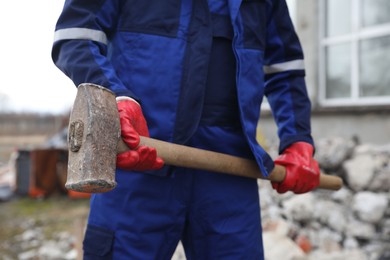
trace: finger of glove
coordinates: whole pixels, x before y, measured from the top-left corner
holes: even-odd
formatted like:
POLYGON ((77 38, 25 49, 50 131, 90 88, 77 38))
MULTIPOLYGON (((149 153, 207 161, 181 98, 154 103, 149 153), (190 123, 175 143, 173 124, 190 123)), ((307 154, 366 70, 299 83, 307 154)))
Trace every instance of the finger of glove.
POLYGON ((293 192, 297 194, 300 194, 305 193, 309 191, 310 191, 310 186, 312 186, 308 183, 302 182, 303 181, 299 182, 298 180, 296 187, 293 188, 295 189, 292 189, 293 192))
POLYGON ((121 130, 121 134, 123 141, 127 144, 130 149, 134 149, 139 145, 140 141, 140 137, 139 135, 130 122, 131 121, 127 118, 120 118, 121 130))
POLYGON ((138 152, 131 150, 118 154, 117 157, 116 164, 118 168, 123 169, 130 170, 134 168, 138 163, 140 158, 138 152))
POLYGON ((317 187, 313 185, 306 185, 306 186, 296 190, 296 191, 293 192, 296 194, 301 194, 306 193, 311 191, 315 188, 317 187))
POLYGON ((278 193, 286 193, 286 192, 291 190, 295 188, 296 182, 296 177, 295 168, 293 164, 291 162, 290 155, 288 154, 284 154, 280 156, 275 160, 275 164, 285 167, 286 171, 285 177, 283 181, 273 184, 274 189, 276 189, 278 193))
POLYGON ((156 169, 161 169, 164 165, 165 163, 163 159, 159 157, 157 157, 155 163, 153 167, 153 169, 158 170, 156 169))
POLYGON ((279 182, 271 182, 272 188, 277 191, 277 192, 281 194, 287 192, 288 190, 288 189, 280 185, 282 184, 279 182))
POLYGON ((278 190, 279 184, 281 183, 277 182, 271 182, 272 187, 274 190, 278 190))
POLYGON ((313 183, 308 183, 304 185, 303 185, 295 190, 294 193, 299 194, 301 194, 309 192, 315 189, 318 185, 317 183, 317 185, 313 183))
POLYGON ((312 190, 319 185, 319 168, 318 170, 314 168, 308 167, 303 165, 298 167, 297 168, 297 172, 299 175, 299 179, 297 180, 297 184, 293 191, 298 194, 300 194, 308 192, 312 190))
POLYGON ((272 182, 272 187, 279 193, 285 193, 288 191, 292 190, 294 187, 294 183, 295 183, 294 179, 290 178, 288 174, 287 173, 287 168, 286 170, 286 174, 285 179, 281 182, 272 182))
POLYGON ((128 119, 128 123, 132 126, 139 135, 144 136, 149 136, 149 133, 146 120, 145 119, 140 106, 136 103, 132 101, 124 102, 123 101, 118 103, 118 109, 120 116, 120 118, 126 118, 128 119))
POLYGON ((140 159, 137 165, 136 164, 135 170, 141 170, 139 171, 148 170, 153 170, 161 168, 163 165, 162 159, 157 157, 157 152, 155 148, 153 148, 145 146, 140 146, 137 150, 137 151, 139 155, 140 159))
POLYGON ((294 186, 289 183, 288 183, 284 181, 284 182, 279 185, 277 189, 277 192, 282 194, 283 193, 287 193, 285 192, 290 191, 294 189, 294 186))
POLYGON ((147 123, 144 117, 142 116, 143 117, 139 117, 134 123, 134 128, 137 132, 139 135, 149 137, 149 133, 147 125, 147 123))

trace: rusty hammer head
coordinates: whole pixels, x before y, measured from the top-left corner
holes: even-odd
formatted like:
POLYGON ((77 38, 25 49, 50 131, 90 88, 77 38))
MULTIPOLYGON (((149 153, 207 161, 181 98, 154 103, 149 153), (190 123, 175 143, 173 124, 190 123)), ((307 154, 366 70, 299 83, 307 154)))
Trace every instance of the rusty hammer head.
POLYGON ((70 117, 68 136, 68 144, 69 152, 67 181, 65 185, 66 189, 82 192, 93 193, 106 192, 116 187, 115 176, 116 160, 118 141, 120 137, 120 124, 116 102, 114 93, 103 87, 93 84, 85 83, 79 85, 77 93, 70 117))

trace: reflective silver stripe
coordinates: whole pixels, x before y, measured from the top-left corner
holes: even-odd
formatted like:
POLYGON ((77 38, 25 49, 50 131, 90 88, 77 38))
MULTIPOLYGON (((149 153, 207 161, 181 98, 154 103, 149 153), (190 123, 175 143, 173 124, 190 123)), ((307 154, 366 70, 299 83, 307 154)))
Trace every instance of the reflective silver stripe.
POLYGON ((101 31, 92 29, 82 28, 68 28, 66 29, 62 29, 55 31, 54 36, 54 42, 61 40, 80 39, 90 40, 100 42, 104 44, 107 44, 107 38, 105 33, 101 31))
POLYGON ((304 64, 304 60, 300 59, 302 60, 294 60, 281 63, 273 64, 268 66, 264 66, 263 69, 266 75, 267 74, 276 73, 285 71, 294 70, 304 70, 305 68, 304 64))

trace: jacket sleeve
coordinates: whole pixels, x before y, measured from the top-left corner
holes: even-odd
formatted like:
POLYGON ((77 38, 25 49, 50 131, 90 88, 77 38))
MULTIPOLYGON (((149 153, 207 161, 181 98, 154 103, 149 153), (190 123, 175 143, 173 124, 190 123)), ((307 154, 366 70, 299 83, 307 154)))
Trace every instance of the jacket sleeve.
POLYGON ((285 0, 269 1, 272 2, 267 22, 267 28, 264 71, 265 73, 265 94, 270 105, 275 120, 278 127, 278 135, 280 140, 279 153, 283 152, 285 148, 296 142, 301 141, 314 145, 311 133, 310 119, 311 109, 311 104, 307 93, 306 84, 304 79, 305 75, 303 54, 299 40, 293 27, 285 0))
POLYGON ((104 0, 66 0, 62 11, 56 25, 52 50, 52 58, 56 66, 68 76, 74 83, 77 87, 80 83, 94 83, 105 87, 111 90, 118 96, 134 96, 130 90, 129 86, 125 86, 117 76, 113 67, 109 59, 109 51, 108 44, 110 35, 114 31, 119 13, 119 0, 108 1, 104 0))

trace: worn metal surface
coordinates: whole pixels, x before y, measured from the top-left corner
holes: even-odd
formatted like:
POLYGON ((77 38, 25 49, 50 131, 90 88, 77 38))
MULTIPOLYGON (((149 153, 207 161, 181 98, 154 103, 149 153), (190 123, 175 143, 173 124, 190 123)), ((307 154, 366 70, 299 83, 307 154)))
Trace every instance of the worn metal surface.
POLYGON ((115 176, 117 146, 120 135, 120 123, 114 94, 109 90, 94 84, 85 83, 78 86, 78 90, 71 114, 70 119, 68 137, 69 155, 67 181, 65 185, 67 189, 83 192, 93 193, 106 192, 116 187, 115 176))

